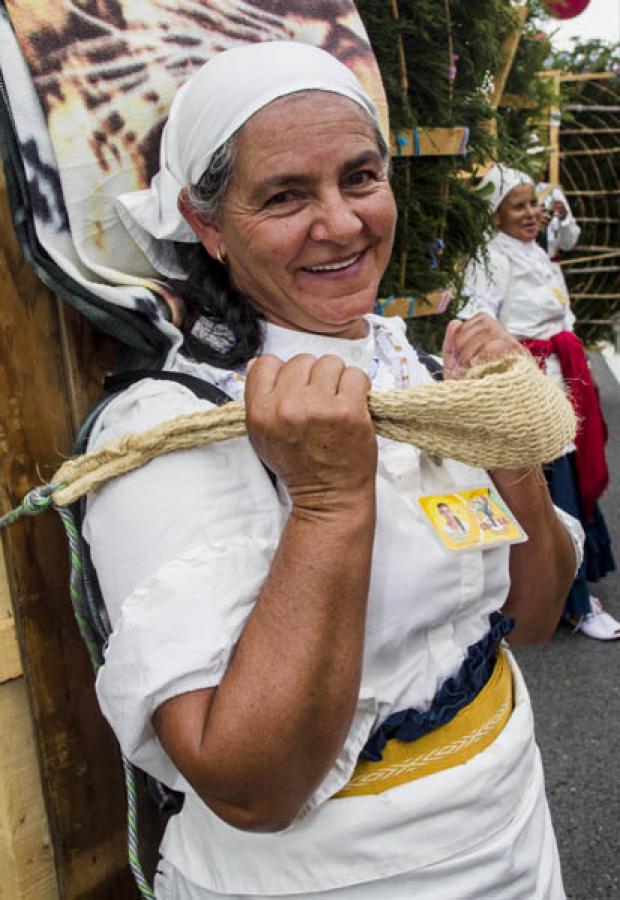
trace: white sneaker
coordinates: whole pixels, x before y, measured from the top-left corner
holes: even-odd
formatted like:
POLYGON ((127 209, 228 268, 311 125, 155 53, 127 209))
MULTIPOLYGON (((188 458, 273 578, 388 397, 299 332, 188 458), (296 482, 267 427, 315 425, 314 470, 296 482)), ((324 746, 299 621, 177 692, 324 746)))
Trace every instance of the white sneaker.
POLYGON ((579 631, 590 638, 601 640, 615 640, 620 639, 620 623, 616 620, 608 613, 604 611, 601 601, 590 594, 591 612, 581 617, 575 624, 575 631, 579 631))

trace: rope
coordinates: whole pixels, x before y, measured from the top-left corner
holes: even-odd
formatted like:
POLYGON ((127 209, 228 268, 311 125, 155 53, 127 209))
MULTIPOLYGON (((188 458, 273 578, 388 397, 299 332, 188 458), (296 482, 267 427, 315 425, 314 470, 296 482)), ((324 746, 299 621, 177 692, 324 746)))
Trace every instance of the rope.
MULTIPOLYGON (((436 456, 448 457, 481 468, 516 468, 548 462, 558 457, 575 436, 576 424, 573 409, 560 388, 540 371, 529 355, 517 354, 472 367, 463 380, 439 382, 410 389, 369 393, 368 405, 377 434, 390 439, 411 444, 436 456)), ((141 433, 127 435, 96 451, 64 463, 52 480, 58 485, 54 495, 54 504, 64 507, 114 477, 131 471, 164 453, 243 436, 246 432, 244 402, 236 401, 215 409, 178 417, 141 433)))
POLYGON ((127 800, 127 828, 128 858, 134 879, 142 897, 150 899, 156 896, 144 876, 139 857, 138 828, 137 793, 134 767, 123 754, 122 761, 124 771, 127 800))
MULTIPOLYGON (((572 406, 560 388, 540 370, 529 354, 520 353, 472 366, 463 380, 438 382, 410 389, 368 393, 368 406, 377 434, 399 442, 409 443, 435 456, 448 457, 480 468, 519 468, 549 462, 558 457, 575 436, 576 419, 572 406)), ((64 462, 50 484, 31 490, 20 506, 0 518, 0 528, 25 515, 36 515, 53 504, 58 508, 66 507, 112 478, 132 471, 164 453, 240 437, 246 434, 244 401, 236 401, 203 412, 180 416, 140 433, 126 435, 97 450, 64 462)), ((70 545, 72 568, 81 585, 83 577, 77 544, 77 530, 68 515, 63 518, 70 545)), ((77 605, 76 618, 88 619, 77 605)), ((96 639, 84 634, 87 644, 96 639)))
POLYGON ((92 626, 84 588, 84 575, 80 551, 80 536, 71 510, 66 507, 56 507, 65 529, 69 550, 70 573, 69 592, 75 618, 81 635, 86 645, 95 673, 103 662, 99 642, 92 626))
POLYGON ((53 494, 57 489, 57 485, 49 484, 48 485, 40 486, 30 491, 24 498, 22 502, 19 506, 0 517, 0 529, 12 524, 23 516, 36 516, 54 503, 53 494))

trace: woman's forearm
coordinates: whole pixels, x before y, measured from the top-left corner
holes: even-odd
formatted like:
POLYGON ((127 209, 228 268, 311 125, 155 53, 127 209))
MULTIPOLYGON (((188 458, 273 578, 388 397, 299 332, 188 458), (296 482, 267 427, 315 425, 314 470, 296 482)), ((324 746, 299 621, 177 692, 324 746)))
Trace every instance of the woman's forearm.
POLYGON ((166 750, 208 805, 234 826, 256 830, 275 830, 288 824, 331 767, 347 735, 355 711, 361 677, 366 610, 375 515, 374 487, 346 496, 329 511, 293 508, 264 586, 242 634, 224 678, 216 690, 195 692, 174 698, 159 709, 154 722, 166 750))
POLYGON ((538 467, 520 470, 495 470, 490 473, 500 494, 528 535, 527 543, 512 545, 510 553, 510 572, 511 588, 502 612, 516 620, 516 627, 509 640, 513 643, 540 643, 550 638, 556 627, 575 573, 575 553, 572 541, 555 512, 543 474, 538 467))

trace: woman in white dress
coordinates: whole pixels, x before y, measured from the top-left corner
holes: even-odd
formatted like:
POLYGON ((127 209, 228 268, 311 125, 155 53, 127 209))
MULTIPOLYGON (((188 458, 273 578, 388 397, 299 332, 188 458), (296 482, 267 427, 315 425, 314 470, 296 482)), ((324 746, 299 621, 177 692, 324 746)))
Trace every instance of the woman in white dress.
POLYGON ((608 473, 605 455, 606 427, 583 347, 573 330, 575 319, 570 306, 568 291, 561 269, 536 242, 541 219, 541 211, 532 180, 525 173, 497 164, 483 178, 480 187, 487 197, 495 230, 485 249, 486 260, 471 262, 467 270, 464 289, 468 302, 458 315, 466 320, 481 313, 494 318, 531 350, 550 376, 567 385, 582 422, 575 445, 545 470, 554 503, 580 519, 586 534, 584 562, 567 597, 564 616, 581 632, 595 639, 608 640, 620 638, 620 624, 602 608, 601 602, 589 592, 588 582, 596 582, 615 568, 609 533, 597 502, 607 485, 608 473))
MULTIPOLYGON (((389 158, 373 104, 350 71, 323 50, 279 41, 222 52, 197 72, 176 97, 162 138, 161 169, 150 190, 119 198, 122 220, 165 276, 171 259, 188 266, 185 293, 191 315, 184 346, 167 360, 170 371, 193 374, 246 401, 248 437, 167 455, 110 483, 90 498, 84 527, 113 628, 96 684, 100 703, 130 760, 185 795, 183 809, 168 822, 155 889, 157 898, 212 900, 227 898, 506 900, 561 900, 564 894, 527 691, 504 640, 538 642, 552 634, 581 554, 580 525, 553 506, 539 470, 483 472, 376 436, 367 410, 367 391, 426 384, 431 378, 406 340, 403 321, 372 315, 378 285, 391 253, 396 214, 388 177, 389 158), (475 488, 498 491, 530 537, 526 543, 477 545, 455 553, 445 546, 417 499, 475 488), (532 576, 544 566, 548 576, 544 587, 532 576)), ((91 447, 208 405, 181 384, 145 379, 110 402, 92 434, 91 447)), ((485 322, 451 323, 445 339, 446 378, 454 377, 476 358, 513 352, 517 342, 488 317, 485 322)))

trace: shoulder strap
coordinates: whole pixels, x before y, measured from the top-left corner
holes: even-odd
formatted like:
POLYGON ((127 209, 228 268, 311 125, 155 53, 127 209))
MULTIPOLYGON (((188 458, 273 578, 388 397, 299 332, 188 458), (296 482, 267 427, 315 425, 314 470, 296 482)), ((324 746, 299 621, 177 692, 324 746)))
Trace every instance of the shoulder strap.
POLYGON ((437 359, 426 351, 414 344, 411 344, 419 360, 425 367, 433 379, 439 381, 443 380, 443 364, 437 359))
POLYGON ((146 378, 175 382, 188 388, 198 397, 209 401, 219 406, 231 401, 231 397, 215 385, 196 376, 182 373, 159 370, 138 369, 107 376, 104 380, 104 391, 108 394, 115 394, 146 378))
MULTIPOLYGON (((177 382, 188 388, 199 398, 208 400, 217 405, 222 405, 233 399, 216 386, 197 377, 185 374, 158 370, 138 369, 115 374, 104 378, 104 394, 86 416, 81 426, 74 445, 74 455, 86 452, 88 440, 97 419, 110 402, 124 390, 146 378, 177 382)), ((81 574, 85 600, 91 627, 98 641, 98 648, 102 660, 104 647, 111 632, 111 628, 96 572, 90 554, 89 547, 83 538, 81 530, 85 511, 85 497, 72 506, 77 530, 77 550, 81 564, 81 574)), ((147 774, 147 790, 161 813, 176 813, 182 808, 183 794, 172 790, 147 774)))
MULTIPOLYGON (((96 421, 110 402, 124 390, 146 378, 176 382, 188 387, 195 395, 219 405, 229 402, 232 398, 216 386, 197 377, 180 373, 146 369, 136 369, 108 376, 104 379, 104 393, 83 420, 74 443, 73 454, 77 456, 86 452, 89 438, 96 421)), ((103 648, 111 630, 96 574, 91 560, 88 546, 82 538, 81 530, 86 508, 86 498, 82 499, 74 504, 72 509, 77 529, 85 593, 91 619, 91 624, 103 648)))
POLYGON ((73 455, 80 455, 86 452, 88 441, 96 420, 107 406, 119 393, 146 378, 179 383, 190 389, 196 396, 220 406, 232 400, 230 396, 213 384, 202 379, 188 374, 152 369, 135 369, 107 376, 104 380, 104 392, 100 398, 89 411, 83 420, 75 440, 73 450, 73 455))

